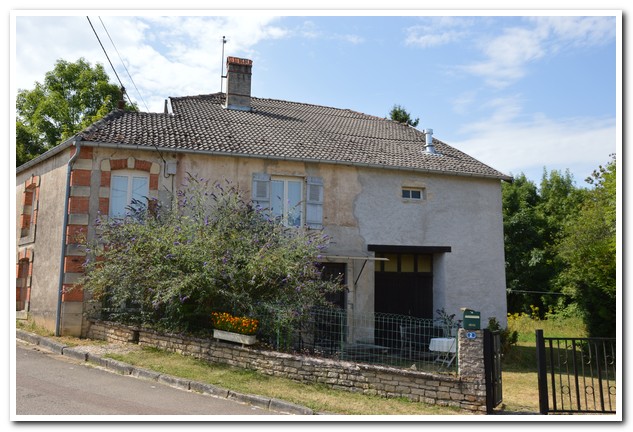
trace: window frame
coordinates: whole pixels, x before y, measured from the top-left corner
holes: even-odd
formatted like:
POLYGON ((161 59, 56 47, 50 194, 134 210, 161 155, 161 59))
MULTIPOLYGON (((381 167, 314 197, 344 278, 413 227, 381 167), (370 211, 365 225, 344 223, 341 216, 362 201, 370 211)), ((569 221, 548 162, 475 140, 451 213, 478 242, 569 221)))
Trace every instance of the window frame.
POLYGON ((146 200, 145 204, 146 208, 150 199, 150 173, 143 170, 127 169, 120 169, 112 172, 110 179, 108 217, 117 219, 125 217, 128 213, 125 209, 131 204, 134 197, 134 192, 133 183, 135 178, 141 178, 145 179, 145 184, 144 193, 140 196, 146 200), (113 191, 115 184, 115 177, 126 177, 127 179, 125 205, 124 205, 122 214, 113 214, 113 208, 115 201, 113 191))
POLYGON ((296 176, 279 176, 271 175, 270 180, 270 202, 269 209, 271 212, 271 216, 279 218, 285 226, 300 227, 305 226, 306 214, 306 193, 305 178, 296 176), (297 183, 300 188, 300 199, 294 208, 298 207, 300 212, 298 225, 290 224, 288 218, 290 212, 289 201, 289 188, 288 186, 290 182, 297 183), (276 214, 273 206, 273 202, 276 198, 273 192, 273 182, 282 182, 283 186, 282 210, 280 215, 276 214))
POLYGON ((426 188, 420 187, 414 187, 402 186, 400 195, 401 199, 405 202, 421 202, 426 200, 426 188), (412 196, 416 193, 420 195, 417 197, 412 196))

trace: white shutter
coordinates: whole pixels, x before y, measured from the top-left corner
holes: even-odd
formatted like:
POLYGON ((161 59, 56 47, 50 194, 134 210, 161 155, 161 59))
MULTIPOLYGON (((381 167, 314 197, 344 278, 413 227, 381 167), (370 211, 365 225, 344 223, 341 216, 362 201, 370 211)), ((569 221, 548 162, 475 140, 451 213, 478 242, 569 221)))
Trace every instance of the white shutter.
POLYGON ((263 173, 253 173, 252 192, 252 199, 255 205, 259 206, 263 208, 270 208, 270 175, 263 173))
POLYGON ((307 184, 306 191, 306 223, 310 228, 321 229, 323 226, 323 210, 324 188, 322 178, 316 177, 307 177, 306 184, 307 184))

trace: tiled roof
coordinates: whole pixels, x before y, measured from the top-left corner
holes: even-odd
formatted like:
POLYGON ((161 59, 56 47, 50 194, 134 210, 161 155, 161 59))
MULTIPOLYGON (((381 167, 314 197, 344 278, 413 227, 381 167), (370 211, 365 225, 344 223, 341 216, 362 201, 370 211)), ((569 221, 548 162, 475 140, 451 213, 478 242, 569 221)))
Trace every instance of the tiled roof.
POLYGON ((186 151, 186 150, 274 158, 368 165, 505 179, 509 177, 450 146, 434 138, 434 143, 437 154, 430 154, 424 151, 425 137, 423 132, 393 121, 349 110, 270 99, 251 98, 251 112, 224 109, 224 94, 218 94, 171 98, 173 114, 141 113, 115 111, 81 133, 84 141, 186 151))

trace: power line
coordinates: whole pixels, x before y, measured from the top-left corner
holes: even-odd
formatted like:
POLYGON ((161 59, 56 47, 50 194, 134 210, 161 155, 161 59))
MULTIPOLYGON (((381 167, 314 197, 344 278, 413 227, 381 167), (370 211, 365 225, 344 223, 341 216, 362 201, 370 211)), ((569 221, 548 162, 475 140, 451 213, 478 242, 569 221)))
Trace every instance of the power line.
POLYGON ((535 291, 521 290, 511 290, 507 293, 511 294, 512 293, 532 293, 537 294, 556 295, 564 295, 568 296, 569 295, 564 293, 550 292, 535 291))
POLYGON ((142 102, 145 107, 147 112, 149 112, 149 109, 146 104, 140 92, 130 74, 116 46, 109 34, 109 33, 105 25, 100 17, 99 18, 99 19, 106 33, 116 52, 128 76, 136 90, 142 102))
POLYGON ((107 53, 101 41, 88 16, 86 16, 91 27, 103 51, 114 72, 116 77, 119 82, 121 87, 124 88, 124 87, 107 53))
MULTIPOLYGON (((114 72, 116 77, 120 84, 122 89, 124 90, 124 86, 121 81, 104 47, 88 16, 86 16, 94 33, 108 60, 114 72)), ((166 167, 167 163, 164 158, 160 150, 155 143, 152 143, 153 147, 155 148, 166 167)), ((128 100, 130 100, 130 105, 132 102, 128 96, 128 100)), ((127 93, 123 91, 123 94, 126 95, 127 93)))

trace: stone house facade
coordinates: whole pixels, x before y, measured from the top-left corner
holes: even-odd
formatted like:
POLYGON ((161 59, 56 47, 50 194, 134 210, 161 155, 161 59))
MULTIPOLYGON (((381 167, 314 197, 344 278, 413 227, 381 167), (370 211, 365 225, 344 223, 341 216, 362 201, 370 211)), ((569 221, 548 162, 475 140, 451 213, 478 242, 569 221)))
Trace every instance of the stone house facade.
POLYGON ((164 113, 113 112, 69 140, 16 169, 16 313, 63 335, 84 335, 87 330, 86 303, 82 290, 65 291, 81 278, 85 256, 77 242, 79 232, 91 239, 96 218, 119 215, 132 198, 154 197, 168 204, 189 173, 220 181, 227 179, 250 192, 255 203, 269 209, 287 224, 325 231, 334 241, 322 258, 331 271, 343 274, 347 289, 339 305, 351 313, 384 312, 431 318, 439 307, 457 315, 462 307, 481 311, 482 326, 488 316, 505 323, 506 309, 501 183, 512 179, 434 137, 431 129, 422 131, 388 120, 349 110, 250 96, 252 61, 230 57, 227 61, 227 93, 172 98, 164 113))

